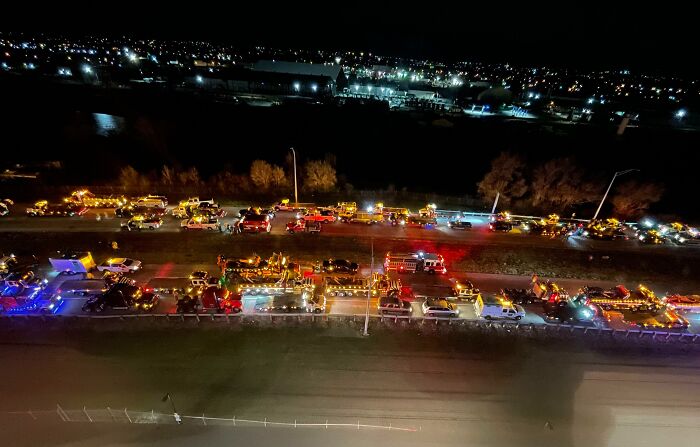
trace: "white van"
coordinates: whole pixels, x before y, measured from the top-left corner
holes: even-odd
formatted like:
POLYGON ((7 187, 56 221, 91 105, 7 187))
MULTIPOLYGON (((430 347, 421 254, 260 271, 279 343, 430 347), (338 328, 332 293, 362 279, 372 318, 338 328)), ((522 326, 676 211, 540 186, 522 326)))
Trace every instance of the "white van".
POLYGON ((134 205, 152 208, 165 208, 167 205, 167 199, 163 196, 158 196, 150 195, 139 198, 134 205))
POLYGON ((483 318, 487 320, 498 319, 502 319, 521 320, 525 315, 525 311, 523 307, 519 305, 515 305, 511 302, 500 296, 486 296, 478 295, 478 296, 474 304, 477 317, 483 318))

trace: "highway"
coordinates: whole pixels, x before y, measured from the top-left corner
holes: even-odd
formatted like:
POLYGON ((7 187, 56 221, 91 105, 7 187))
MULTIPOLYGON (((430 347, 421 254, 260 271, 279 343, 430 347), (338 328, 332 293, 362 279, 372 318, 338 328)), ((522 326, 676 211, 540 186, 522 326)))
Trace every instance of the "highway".
MULTIPOLYGON (((323 225, 321 236, 335 236, 360 237, 388 240, 412 240, 440 242, 445 244, 510 246, 529 247, 547 247, 580 251, 635 252, 667 252, 676 255, 691 252, 694 257, 700 254, 700 244, 675 245, 671 244, 657 245, 645 245, 632 238, 627 241, 601 241, 582 237, 558 238, 554 239, 524 234, 517 227, 509 233, 495 233, 488 231, 487 222, 483 217, 472 216, 465 219, 472 221, 474 227, 470 230, 454 230, 447 227, 445 218, 439 219, 439 227, 431 229, 394 227, 386 223, 373 225, 333 223, 323 225)), ((84 215, 72 217, 31 217, 20 214, 14 214, 0 218, 0 232, 60 232, 99 233, 120 232, 120 223, 129 219, 115 217, 113 209, 89 209, 84 215)), ((272 223, 271 235, 286 235, 285 224, 294 218, 294 212, 278 212, 272 223)), ((164 225, 159 229, 154 231, 160 233, 181 232, 180 220, 168 214, 164 216, 164 225)), ((224 207, 228 215, 220 220, 223 226, 233 222, 241 206, 224 207)), ((305 235, 288 235, 292 237, 305 235)))

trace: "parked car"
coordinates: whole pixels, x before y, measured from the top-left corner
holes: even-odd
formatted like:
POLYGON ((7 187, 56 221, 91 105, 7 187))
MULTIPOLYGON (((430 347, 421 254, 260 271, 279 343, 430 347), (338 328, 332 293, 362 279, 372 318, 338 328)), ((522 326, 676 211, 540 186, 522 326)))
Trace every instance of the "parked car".
POLYGON ((141 268, 141 261, 136 260, 128 258, 110 258, 105 261, 97 266, 97 270, 101 272, 108 271, 118 273, 133 273, 141 268))
POLYGON ((448 227, 452 229, 457 230, 471 229, 473 227, 472 226, 471 222, 467 221, 457 220, 453 220, 455 221, 448 221, 448 227))
POLYGON ((380 315, 392 314, 395 315, 410 315, 412 312, 411 302, 403 299, 396 295, 392 295, 390 296, 380 297, 377 308, 380 315))
POLYGON ((495 232, 509 232, 512 230, 513 226, 512 222, 500 221, 489 222, 489 230, 495 232))
POLYGON ((319 233, 321 230, 321 223, 317 221, 309 221, 302 219, 297 219, 292 221, 291 221, 286 224, 286 231, 292 234, 296 232, 314 232, 319 233))
POLYGON ((154 217, 134 216, 129 221, 121 223, 121 229, 127 231, 147 229, 154 230, 160 228, 163 222, 159 217, 154 217))
POLYGON ((271 230, 271 225, 270 218, 268 214, 245 214, 241 219, 238 225, 243 232, 254 232, 252 233, 268 232, 268 234, 271 230))
POLYGON ((428 317, 448 317, 452 318, 459 316, 459 310, 455 304, 451 303, 444 299, 440 298, 426 298, 422 305, 423 314, 428 317))

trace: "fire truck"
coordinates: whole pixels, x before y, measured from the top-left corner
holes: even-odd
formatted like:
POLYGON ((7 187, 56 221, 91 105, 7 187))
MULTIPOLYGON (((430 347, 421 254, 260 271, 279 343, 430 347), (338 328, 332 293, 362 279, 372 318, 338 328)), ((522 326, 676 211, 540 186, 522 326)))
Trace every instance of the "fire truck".
POLYGON ((338 215, 338 219, 351 218, 357 211, 357 206, 356 202, 338 202, 337 206, 334 209, 338 215))
POLYGON ((385 272, 395 271, 399 273, 414 273, 423 271, 432 274, 438 273, 443 274, 447 273, 444 259, 440 254, 432 253, 426 253, 421 251, 416 253, 407 253, 405 254, 388 252, 385 259, 384 266, 385 272))
POLYGON ((585 296, 590 304, 594 304, 599 306, 604 310, 656 311, 665 305, 656 296, 653 291, 640 284, 636 290, 631 291, 622 285, 606 290, 599 287, 583 287, 579 292, 585 296))
MULTIPOLYGON (((324 278, 324 290, 326 295, 331 296, 345 297, 360 296, 367 296, 369 282, 369 278, 360 278, 349 276, 328 276, 324 278)), ((396 296, 410 294, 406 287, 402 286, 401 280, 392 280, 386 275, 375 272, 372 276, 372 286, 371 295, 375 297, 396 296)))

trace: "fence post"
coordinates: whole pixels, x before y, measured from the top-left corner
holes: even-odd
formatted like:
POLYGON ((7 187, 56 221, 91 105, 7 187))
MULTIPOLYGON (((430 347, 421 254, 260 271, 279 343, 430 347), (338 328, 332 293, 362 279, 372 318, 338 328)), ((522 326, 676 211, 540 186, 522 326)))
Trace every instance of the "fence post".
POLYGON ((90 416, 86 409, 85 405, 83 408, 84 415, 85 414, 89 421, 90 422, 92 423, 93 421, 90 416))
POLYGON ((297 422, 295 418, 294 424, 294 428, 297 428, 297 422))
POLYGON ((202 417, 203 425, 207 426, 204 414, 202 414, 202 417))
POLYGON ((325 428, 327 429, 328 427, 328 421, 326 418, 325 428))
POLYGON ((264 427, 267 427, 267 420, 265 416, 264 421, 264 427))
POLYGON ((28 413, 33 419, 33 420, 37 420, 36 416, 33 413, 31 409, 30 410, 29 408, 28 413))
POLYGON ((67 421, 71 421, 69 417, 61 407, 58 403, 57 405, 57 412, 64 422, 67 421))
POLYGON ((235 414, 233 418, 233 424, 235 428, 236 425, 236 419, 235 414))
POLYGON ((107 409, 110 415, 115 422, 116 422, 116 419, 113 413, 112 412, 110 407, 108 405, 107 409))
POLYGON ((125 407, 124 412, 130 424, 131 422, 132 424, 132 421, 127 411, 127 407, 126 409, 125 407))
POLYGON ((360 428, 360 422, 358 419, 357 426, 358 431, 360 428))

